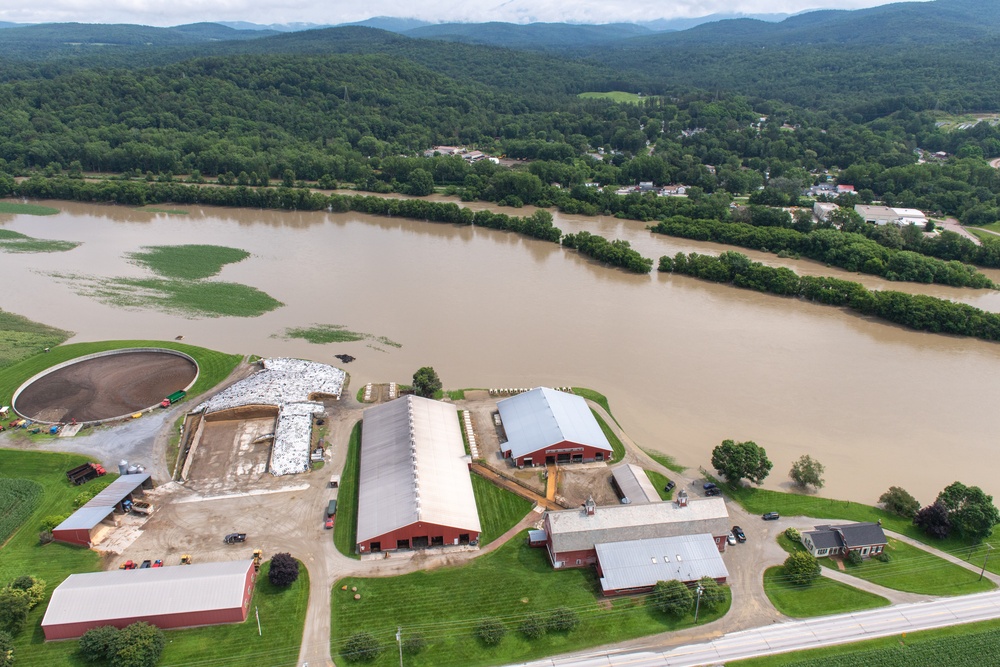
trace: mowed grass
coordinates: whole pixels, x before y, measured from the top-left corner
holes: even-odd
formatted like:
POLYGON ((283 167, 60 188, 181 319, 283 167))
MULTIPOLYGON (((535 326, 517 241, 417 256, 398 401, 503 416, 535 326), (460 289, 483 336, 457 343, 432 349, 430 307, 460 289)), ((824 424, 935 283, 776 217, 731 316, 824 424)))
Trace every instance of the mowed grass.
POLYGON ((45 216, 57 214, 61 210, 54 208, 35 204, 7 201, 0 201, 0 214, 19 214, 45 216))
POLYGON ((15 253, 40 253, 63 252, 71 250, 80 245, 79 243, 66 241, 38 239, 10 230, 0 229, 0 251, 15 253))
POLYGON ((592 410, 591 411, 601 429, 612 447, 613 453, 613 462, 621 462, 625 456, 625 447, 618 437, 600 415, 596 411, 592 410))
POLYGON ((611 410, 608 399, 601 393, 591 389, 578 387, 572 387, 571 390, 575 394, 600 405, 615 421, 619 426, 621 428, 611 410))
MULTIPOLYGON (((783 516, 804 516, 850 522, 882 522, 883 528, 899 533, 960 558, 978 567, 982 566, 988 549, 985 545, 993 540, 992 536, 985 539, 983 543, 973 544, 956 536, 941 540, 930 538, 909 520, 876 507, 855 502, 741 486, 719 483, 725 493, 751 513, 760 514, 776 510, 783 516)), ((989 558, 986 563, 986 570, 1000 574, 1000 558, 989 558)))
MULTIPOLYGON (((0 369, 0 405, 10 405, 11 396, 23 382, 44 370, 65 361, 87 355, 108 350, 136 347, 156 347, 176 350, 186 353, 196 360, 199 366, 199 378, 188 392, 189 399, 214 387, 227 377, 241 360, 241 355, 232 355, 171 341, 130 340, 132 341, 108 341, 70 344, 51 348, 49 353, 37 354, 16 364, 0 369)), ((0 474, 7 474, 1 466, 0 474)))
MULTIPOLYGON (((439 667, 508 664, 693 626, 692 614, 678 619, 656 612, 643 596, 603 599, 596 574, 592 568, 553 570, 545 550, 527 547, 525 531, 498 549, 461 566, 419 572, 391 578, 346 578, 336 583, 332 592, 332 652, 339 665, 339 653, 348 636, 362 630, 372 633, 386 650, 371 664, 388 667, 399 664, 394 639, 397 627, 401 627, 403 638, 420 633, 428 646, 417 655, 405 657, 405 664, 414 667, 439 667), (580 626, 568 633, 551 632, 532 642, 518 632, 519 623, 529 614, 538 613, 544 617, 559 606, 569 608, 578 615, 580 626), (509 630, 499 646, 486 647, 473 636, 476 625, 485 617, 498 617, 509 630), (352 587, 357 587, 360 600, 354 600, 352 587)), ((728 588, 726 602, 715 612, 700 611, 699 626, 721 617, 729 609, 728 588)))
POLYGON ((484 546, 501 536, 523 519, 533 509, 533 503, 505 489, 499 487, 476 474, 471 474, 471 479, 481 525, 480 544, 484 546))
POLYGON ((55 347, 70 337, 70 332, 65 331, 32 321, 22 316, 0 310, 0 369, 14 364, 36 354, 40 353, 46 348, 55 347))
POLYGON ((216 276, 226 265, 240 262, 250 257, 250 253, 243 249, 211 245, 180 245, 176 246, 144 246, 141 251, 127 254, 130 261, 151 270, 158 275, 170 278, 177 278, 187 280, 196 280, 216 276))
POLYGON ((774 655, 727 663, 727 665, 742 667, 848 667, 863 666, 886 667, 917 667, 944 665, 958 667, 1000 664, 1000 619, 912 633, 907 633, 905 638, 894 636, 848 644, 774 655))
POLYGON ((339 487, 337 512, 334 529, 334 545, 341 554, 354 558, 360 558, 355 552, 357 541, 357 521, 362 423, 360 420, 353 427, 349 441, 346 459, 339 487))
POLYGON ((821 577, 809 586, 798 586, 787 581, 782 566, 768 568, 764 573, 763 580, 764 590, 769 599, 779 612, 789 617, 798 618, 828 615, 881 607, 891 604, 887 599, 827 578, 821 577))
POLYGON ((670 479, 658 472, 649 470, 644 470, 647 476, 656 489, 661 500, 668 501, 672 499, 673 494, 673 490, 669 491, 665 491, 665 488, 670 479))
POLYGON ((579 93, 578 97, 585 99, 605 99, 620 103, 639 104, 647 98, 638 94, 621 91, 611 91, 609 92, 589 92, 579 93))

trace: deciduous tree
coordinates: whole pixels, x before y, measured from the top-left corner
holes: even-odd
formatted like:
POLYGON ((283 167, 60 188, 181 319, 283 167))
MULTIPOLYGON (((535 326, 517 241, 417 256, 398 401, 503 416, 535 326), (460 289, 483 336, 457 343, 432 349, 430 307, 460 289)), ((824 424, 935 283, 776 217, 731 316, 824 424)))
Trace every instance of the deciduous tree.
POLYGON ((271 560, 268 576, 271 583, 276 586, 289 586, 296 581, 299 575, 299 564, 297 560, 288 553, 282 552, 274 555, 271 560))
POLYGON ((908 519, 912 519, 920 508, 919 502, 907 491, 901 487, 895 486, 891 486, 888 490, 879 497, 879 501, 887 511, 908 519))
POLYGON ((693 604, 693 593, 686 585, 678 580, 658 581, 653 589, 652 600, 653 606, 662 613, 678 617, 690 612, 693 604))
POLYGON ((784 565, 784 573, 787 580, 795 585, 804 586, 811 584, 820 574, 820 566, 816 558, 806 551, 797 551, 786 558, 784 565))
POLYGON ((418 369, 413 376, 413 385, 416 395, 428 398, 432 398, 436 392, 441 390, 443 385, 437 373, 433 368, 428 366, 418 369))
POLYGON ((711 461, 718 473, 731 483, 737 483, 744 478, 760 485, 768 475, 773 466, 772 462, 768 459, 765 450, 752 441, 738 442, 731 440, 726 440, 713 449, 711 461))
POLYGON ((802 487, 811 486, 817 489, 823 488, 824 480, 822 476, 825 470, 825 466, 808 455, 803 455, 793 464, 789 473, 790 478, 798 485, 802 487))

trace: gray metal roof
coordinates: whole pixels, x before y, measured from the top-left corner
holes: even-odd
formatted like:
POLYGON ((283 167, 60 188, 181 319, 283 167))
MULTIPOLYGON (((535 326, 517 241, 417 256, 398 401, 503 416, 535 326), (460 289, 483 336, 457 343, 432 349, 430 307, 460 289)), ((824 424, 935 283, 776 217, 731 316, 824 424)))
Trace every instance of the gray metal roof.
POLYGON ((652 586, 659 581, 678 580, 684 582, 695 581, 703 577, 720 578, 728 577, 728 571, 712 536, 706 533, 691 535, 596 544, 596 550, 602 574, 601 585, 604 592, 652 586))
POLYGON ((253 567, 253 560, 238 561, 128 570, 122 570, 70 575, 53 593, 42 622, 42 626, 101 621, 110 621, 114 619, 205 611, 242 606, 243 586, 248 570, 253 567))
POLYGON ((367 409, 364 414, 361 449, 357 541, 361 543, 420 521, 480 532, 481 528, 456 409, 454 405, 414 396, 405 397, 367 409))
POLYGON ((816 530, 805 533, 810 538, 815 546, 819 548, 828 548, 845 546, 852 548, 875 545, 884 545, 888 543, 887 539, 881 526, 876 523, 868 522, 849 524, 816 526, 816 530))
POLYGON ((706 533, 716 536, 727 535, 730 529, 728 512, 723 497, 689 500, 687 507, 679 507, 676 502, 665 502, 646 504, 605 506, 597 507, 594 515, 588 516, 583 508, 547 512, 545 522, 553 551, 558 552, 593 550, 595 544, 640 539, 671 537, 682 535, 706 533))
POLYGON ((643 504, 661 502, 661 498, 643 468, 632 463, 618 466, 612 470, 612 474, 622 493, 629 499, 632 504, 643 504))
POLYGON ((497 402, 498 408, 508 440, 507 447, 515 458, 527 455, 564 440, 588 445, 611 452, 612 448, 583 397, 544 387, 539 387, 497 402))
POLYGON ((54 530, 60 530, 91 529, 99 524, 114 511, 115 506, 150 479, 151 475, 147 473, 138 474, 122 475, 61 523, 54 530))

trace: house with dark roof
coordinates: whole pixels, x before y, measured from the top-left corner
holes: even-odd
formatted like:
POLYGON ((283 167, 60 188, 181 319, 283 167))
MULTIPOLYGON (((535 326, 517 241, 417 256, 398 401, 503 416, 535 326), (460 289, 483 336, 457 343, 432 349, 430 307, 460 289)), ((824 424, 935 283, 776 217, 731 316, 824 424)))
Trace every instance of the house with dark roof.
POLYGON ((801 542, 814 557, 845 556, 852 551, 857 551, 864 559, 881 553, 889 543, 879 523, 865 522, 852 524, 816 526, 814 531, 802 532, 801 542))

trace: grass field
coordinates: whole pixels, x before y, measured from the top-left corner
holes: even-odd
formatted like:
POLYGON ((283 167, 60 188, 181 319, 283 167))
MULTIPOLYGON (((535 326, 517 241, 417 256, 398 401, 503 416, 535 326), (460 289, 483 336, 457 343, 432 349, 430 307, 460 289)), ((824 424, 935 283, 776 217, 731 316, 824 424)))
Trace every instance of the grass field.
POLYGON ((810 586, 799 586, 789 583, 784 577, 783 566, 768 568, 764 574, 763 581, 765 593, 778 611, 787 616, 795 618, 819 616, 849 612, 886 606, 891 603, 887 599, 827 578, 821 577, 810 586))
POLYGON ((622 461, 625 455, 625 448, 623 444, 617 436, 608 425, 596 411, 591 410, 601 429, 611 445, 613 450, 613 459, 616 463, 622 461))
POLYGON ((605 99, 620 103, 639 104, 649 98, 637 94, 620 91, 611 91, 609 92, 586 92, 578 94, 578 97, 586 99, 605 99))
MULTIPOLYGON (((16 364, 0 369, 0 404, 9 406, 12 394, 25 381, 36 374, 59 363, 75 358, 102 351, 133 347, 159 347, 182 351, 196 360, 199 365, 199 378, 188 392, 188 398, 198 395, 217 385, 229 375, 241 359, 241 355, 232 355, 171 341, 103 341, 90 343, 78 343, 53 347, 49 353, 37 354, 16 364)), ((0 474, 7 474, 1 468, 0 474)))
POLYGON ((655 461, 668 469, 678 473, 683 473, 687 466, 677 464, 673 457, 653 450, 643 449, 646 454, 655 461))
POLYGON ((966 667, 1000 664, 1000 619, 978 623, 955 626, 907 634, 905 638, 895 636, 849 644, 726 663, 734 667, 849 667, 861 666, 884 667, 919 667, 943 665, 966 667))
POLYGON ((372 334, 347 330, 346 325, 314 324, 309 327, 299 328, 287 328, 284 333, 276 337, 301 339, 313 344, 322 344, 352 342, 366 340, 399 349, 402 345, 383 336, 376 336, 372 334))
POLYGON ((249 252, 237 248, 209 245, 181 245, 177 246, 146 246, 139 252, 134 252, 127 255, 128 259, 134 263, 147 268, 160 276, 188 280, 196 280, 216 276, 226 265, 241 262, 250 256, 249 252))
MULTIPOLYGON (((990 536, 981 544, 972 544, 957 537, 940 540, 931 539, 908 520, 876 507, 854 502, 740 486, 721 483, 724 492, 751 513, 761 514, 775 510, 784 516, 805 516, 824 519, 861 522, 876 522, 881 520, 884 528, 902 534, 967 561, 978 567, 982 566, 987 550, 985 544, 991 541, 990 536)), ((1000 558, 991 558, 986 564, 987 570, 1000 574, 1000 558)))
POLYGON ((1000 233, 1000 222, 995 222, 986 225, 982 225, 975 227, 970 226, 966 227, 967 231, 981 238, 995 238, 997 234, 990 234, 979 231, 983 229, 995 232, 1000 233))
POLYGON ((496 539, 513 527, 529 513, 533 506, 531 502, 493 484, 480 476, 472 474, 471 479, 481 525, 480 544, 484 546, 496 539))
POLYGON ((656 489, 661 500, 668 501, 672 499, 673 494, 673 490, 669 491, 664 491, 665 487, 670 480, 665 476, 658 472, 649 470, 644 470, 647 476, 656 489))
POLYGON ((54 208, 35 204, 31 204, 7 201, 0 201, 0 214, 20 214, 44 216, 57 214, 61 210, 54 208))
POLYGON ((355 552, 357 541, 357 524, 358 484, 360 465, 360 450, 362 422, 358 421, 353 428, 349 441, 345 465, 341 477, 338 495, 337 515, 334 528, 334 544, 341 554, 354 558, 360 558, 355 552))
MULTIPOLYGON (((512 663, 692 626, 691 614, 678 620, 662 615, 646 605, 643 596, 608 599, 601 598, 596 573, 590 568, 553 570, 545 550, 527 547, 524 532, 500 548, 461 567, 444 568, 389 578, 348 578, 337 582, 332 592, 332 651, 336 659, 346 638, 362 629, 372 633, 387 650, 372 664, 387 667, 398 663, 394 637, 399 626, 404 638, 420 633, 428 643, 426 649, 415 656, 406 656, 406 664, 414 667, 459 665, 466 666, 512 663), (552 632, 534 641, 526 640, 516 629, 527 614, 546 614, 559 607, 571 608, 578 616, 581 624, 569 633, 552 632), (472 634, 480 618, 499 617, 509 631, 498 647, 484 647, 472 634), (362 599, 354 601, 352 587, 356 587, 362 599)), ((729 609, 728 599, 719 611, 700 614, 699 625, 722 616, 729 609)))
POLYGON ((37 239, 11 230, 0 229, 0 251, 15 253, 40 253, 63 252, 71 250, 80 245, 79 243, 56 240, 37 239))
POLYGON ((576 387, 572 387, 572 392, 577 395, 582 397, 587 400, 593 401, 599 405, 614 419, 615 423, 621 427, 610 408, 608 399, 601 393, 591 389, 576 387))
POLYGON ((65 331, 34 322, 18 315, 0 310, 0 369, 9 366, 41 352, 46 348, 54 347, 65 341, 71 334, 65 331))

